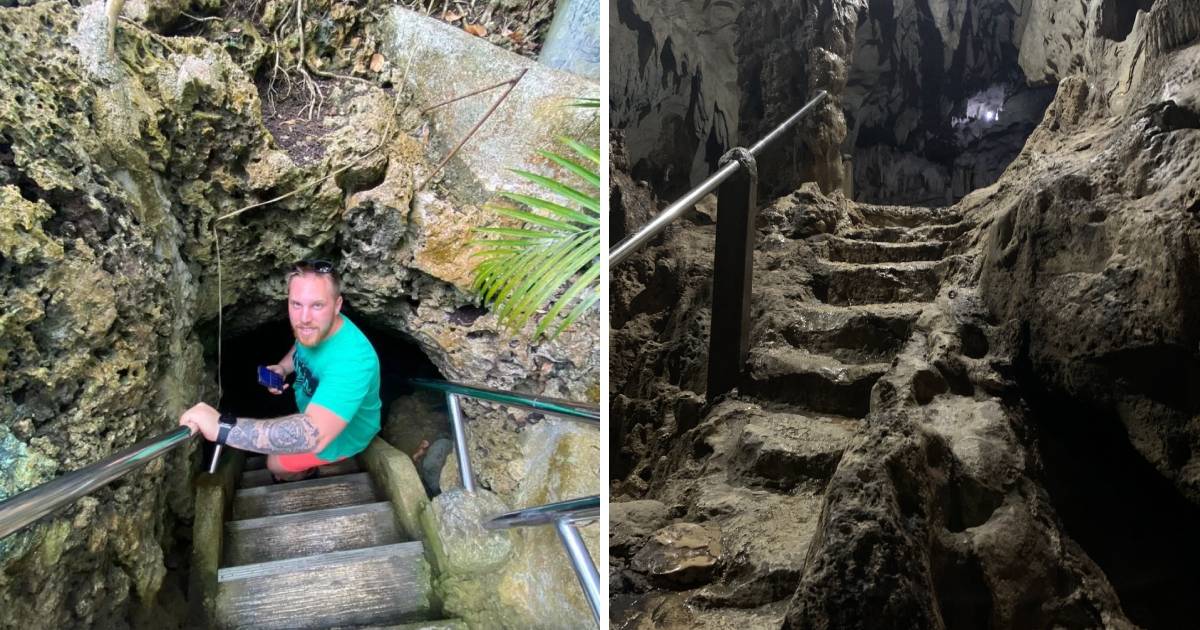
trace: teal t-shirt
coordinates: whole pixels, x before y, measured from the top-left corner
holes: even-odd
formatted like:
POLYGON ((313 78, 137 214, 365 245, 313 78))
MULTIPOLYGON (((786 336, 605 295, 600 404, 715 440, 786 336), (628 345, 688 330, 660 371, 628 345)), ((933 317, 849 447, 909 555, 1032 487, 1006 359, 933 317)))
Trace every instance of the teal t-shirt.
POLYGON ((347 421, 347 427, 316 456, 322 460, 331 461, 354 455, 364 450, 380 429, 380 367, 376 352, 366 337, 345 315, 341 315, 342 324, 339 330, 312 349, 296 343, 293 358, 296 379, 293 387, 298 410, 303 413, 310 403, 316 403, 347 421))

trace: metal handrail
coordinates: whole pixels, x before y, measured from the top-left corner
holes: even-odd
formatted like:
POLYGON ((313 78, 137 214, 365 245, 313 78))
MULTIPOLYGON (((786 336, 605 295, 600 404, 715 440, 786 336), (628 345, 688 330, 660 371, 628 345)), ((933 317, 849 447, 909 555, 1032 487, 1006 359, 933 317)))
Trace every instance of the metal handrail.
POLYGON ((564 519, 573 522, 591 521, 600 517, 600 495, 593 495, 588 497, 584 497, 512 511, 493 517, 483 525, 487 529, 501 529, 514 527, 546 525, 564 519))
POLYGON ((524 394, 503 390, 479 386, 474 386, 453 382, 419 378, 410 379, 410 383, 423 388, 440 391, 449 394, 455 394, 527 409, 534 411, 558 416, 591 424, 598 424, 600 420, 600 406, 588 405, 562 399, 524 394))
MULTIPOLYGON (((587 497, 519 510, 499 515, 484 523, 484 528, 491 529, 554 524, 593 613, 597 626, 602 628, 598 572, 574 523, 598 518, 600 498, 596 495, 587 497)), ((445 393, 455 438, 455 447, 463 488, 472 495, 476 490, 474 475, 468 453, 465 422, 458 397, 470 397, 564 417, 598 427, 600 418, 599 407, 582 404, 567 400, 515 393, 508 391, 429 379, 409 379, 412 385, 445 393)))
MULTIPOLYGON (((738 161, 731 161, 675 202, 670 205, 635 233, 621 240, 609 253, 610 267, 617 265, 629 257, 705 196, 713 191, 743 166, 738 161)), ((748 151, 755 158, 785 131, 824 100, 828 95, 825 90, 820 90, 817 95, 786 120, 752 146, 748 151)))
POLYGON ((430 379, 417 378, 408 380, 412 385, 445 393, 455 438, 457 459, 464 489, 472 493, 476 490, 473 470, 468 454, 465 423, 458 397, 465 396, 549 414, 584 423, 599 428, 599 407, 561 399, 524 394, 491 388, 430 379))
POLYGON ((188 441, 191 436, 189 427, 178 427, 172 431, 147 439, 91 465, 69 473, 0 502, 0 539, 24 528, 41 518, 60 509, 116 479, 164 454, 170 450, 188 441))
POLYGON ((492 530, 516 527, 554 524, 575 571, 592 611, 598 627, 602 627, 601 618, 599 579, 598 572, 581 536, 575 527, 575 523, 594 520, 600 516, 600 496, 594 495, 575 499, 523 509, 499 515, 484 523, 486 529, 492 530))

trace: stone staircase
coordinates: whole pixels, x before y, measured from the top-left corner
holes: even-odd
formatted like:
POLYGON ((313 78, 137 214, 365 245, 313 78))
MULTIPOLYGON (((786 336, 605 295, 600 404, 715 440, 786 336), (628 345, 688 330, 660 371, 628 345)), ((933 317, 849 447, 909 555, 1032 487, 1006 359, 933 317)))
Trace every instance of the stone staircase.
MULTIPOLYGON (((216 621, 221 628, 335 628, 376 627, 427 620, 434 616, 430 572, 421 541, 405 541, 397 527, 391 504, 353 458, 323 467, 317 479, 273 485, 262 456, 249 458, 233 498, 231 519, 224 526, 220 568, 217 575, 216 621)), ((411 627, 443 627, 435 623, 411 627)))
MULTIPOLYGON (((646 595, 619 599, 613 621, 626 628, 695 627, 699 628, 778 627, 804 568, 805 557, 819 521, 826 485, 871 409, 871 390, 909 339, 914 323, 938 292, 952 258, 945 256, 950 242, 971 227, 944 209, 855 205, 864 222, 851 230, 763 247, 756 252, 751 347, 745 372, 737 394, 717 403, 655 471, 648 498, 663 504, 659 524, 682 520, 704 526, 720 544, 704 551, 695 543, 683 550, 666 536, 648 536, 646 544, 628 559, 627 583, 652 588, 646 595), (706 553, 712 556, 710 574, 697 579, 695 565, 706 553), (681 557, 686 559, 689 583, 680 582, 681 557), (687 510, 682 518, 667 516, 687 510)), ((646 507, 637 501, 642 534, 652 531, 646 507)), ((618 537, 629 530, 628 524, 613 523, 618 537)))

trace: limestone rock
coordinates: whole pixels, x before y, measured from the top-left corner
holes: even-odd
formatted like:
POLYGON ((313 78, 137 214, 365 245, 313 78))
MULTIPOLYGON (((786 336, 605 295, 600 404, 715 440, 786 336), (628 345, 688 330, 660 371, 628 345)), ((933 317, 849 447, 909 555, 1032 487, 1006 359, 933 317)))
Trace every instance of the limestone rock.
POLYGON ((641 0, 616 1, 610 34, 613 128, 625 130, 631 174, 668 198, 679 195, 715 170, 720 155, 739 144, 749 146, 801 107, 819 89, 828 89, 834 99, 780 144, 803 144, 794 161, 787 148, 778 147, 759 158, 761 179, 769 190, 792 190, 800 181, 815 178, 825 191, 841 186, 840 148, 845 132, 839 99, 860 2, 806 3, 801 8, 787 2, 676 3, 669 6, 641 0))
POLYGON ((614 556, 629 557, 639 549, 650 535, 663 527, 668 519, 668 508, 659 501, 651 500, 615 502, 609 504, 609 551, 614 556))
POLYGON ((707 582, 715 570, 721 558, 721 548, 718 534, 694 523, 677 523, 656 531, 642 548, 633 556, 631 567, 650 576, 658 582, 676 587, 686 587, 707 582))
MULTIPOLYGON (((448 177, 462 180, 453 186, 462 202, 481 204, 501 189, 530 194, 541 191, 533 185, 513 176, 507 169, 518 168, 549 175, 563 172, 535 152, 540 149, 563 150, 552 139, 557 136, 585 137, 596 132, 589 110, 569 106, 574 100, 597 95, 597 83, 540 65, 496 47, 457 28, 397 7, 392 9, 383 22, 384 53, 398 68, 411 67, 408 75, 421 106, 430 106, 464 93, 512 78, 524 69, 527 73, 494 115, 458 153, 448 177)), ((437 141, 430 146, 429 163, 437 163, 475 125, 500 93, 494 92, 441 107, 430 112, 437 125, 437 141)))
MULTIPOLYGON (((591 314, 552 344, 511 338, 465 288, 463 227, 451 225, 460 213, 477 213, 479 188, 434 186, 435 199, 413 217, 413 183, 429 170, 424 140, 432 137, 439 150, 460 137, 418 131, 419 116, 406 114, 383 89, 356 84, 324 90, 330 128, 318 138, 325 160, 297 160, 263 122, 263 104, 250 75, 222 46, 197 37, 165 37, 124 22, 118 27, 116 57, 106 56, 102 2, 76 8, 58 1, 4 9, 0 38, 0 293, 0 415, 10 419, 11 457, 1 468, 24 480, 83 467, 135 442, 173 429, 179 413, 199 400, 216 403, 215 370, 218 327, 227 339, 279 319, 285 269, 295 260, 321 256, 337 260, 345 278, 344 294, 358 321, 411 337, 447 378, 580 400, 598 399, 598 314, 591 314), (396 141, 378 146, 390 124, 396 141)), ((155 602, 183 599, 173 568, 184 544, 175 534, 192 519, 192 445, 104 489, 21 535, 0 553, 0 604, 8 624, 123 627, 137 614, 156 614, 155 602)), ((494 448, 518 442, 514 425, 482 425, 473 444, 481 480, 512 493, 518 448, 494 448)), ((532 145, 519 128, 509 127, 522 151, 532 145)))

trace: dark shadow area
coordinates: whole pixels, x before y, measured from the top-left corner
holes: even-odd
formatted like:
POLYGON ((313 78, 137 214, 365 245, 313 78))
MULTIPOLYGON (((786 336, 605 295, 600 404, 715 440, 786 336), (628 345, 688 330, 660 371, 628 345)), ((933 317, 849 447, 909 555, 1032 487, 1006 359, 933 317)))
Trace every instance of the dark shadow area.
POLYGON ((841 151, 850 158, 853 198, 859 202, 927 206, 951 205, 974 190, 994 183, 1019 153, 1054 96, 1056 88, 1027 79, 1019 64, 1020 46, 1010 25, 1016 17, 1012 6, 1001 0, 979 0, 967 4, 961 19, 961 36, 954 42, 945 42, 935 23, 936 10, 929 2, 914 2, 912 9, 896 13, 892 0, 870 0, 867 19, 860 22, 855 35, 855 48, 842 101, 848 132, 841 151), (915 35, 918 46, 905 40, 915 35))
MULTIPOLYGON (((282 318, 267 323, 246 333, 224 340, 221 371, 223 380, 223 398, 220 406, 245 417, 275 417, 297 412, 290 390, 279 396, 273 395, 257 382, 257 366, 277 363, 295 342, 288 320, 282 318)), ((370 324, 367 319, 349 309, 343 310, 368 338, 379 356, 381 373, 380 394, 385 415, 390 405, 398 398, 414 394, 414 389, 407 381, 412 378, 443 379, 438 370, 416 344, 402 335, 370 324)))
MULTIPOLYGON (((438 476, 450 450, 451 427, 442 395, 413 387, 409 381, 414 378, 443 379, 442 375, 414 341, 403 335, 371 323, 368 318, 348 308, 342 310, 367 337, 380 359, 381 437, 403 452, 413 455, 419 472, 431 497, 439 492, 438 476)), ((278 318, 244 333, 224 339, 222 357, 223 397, 219 407, 243 417, 272 418, 296 413, 295 397, 290 388, 281 395, 273 395, 257 381, 257 366, 275 364, 285 355, 295 340, 287 318, 278 318)), ((208 462, 211 456, 211 446, 206 444, 203 462, 208 462)), ((215 343, 211 345, 210 365, 216 364, 215 343)))
POLYGON ((1022 378, 1043 470, 1043 482, 1067 532, 1103 570, 1114 587, 1130 620, 1147 630, 1192 627, 1200 616, 1200 574, 1195 568, 1200 565, 1200 508, 1187 500, 1134 449, 1122 424, 1112 413, 1087 406, 1058 393, 1044 391, 1026 370, 1022 378))

